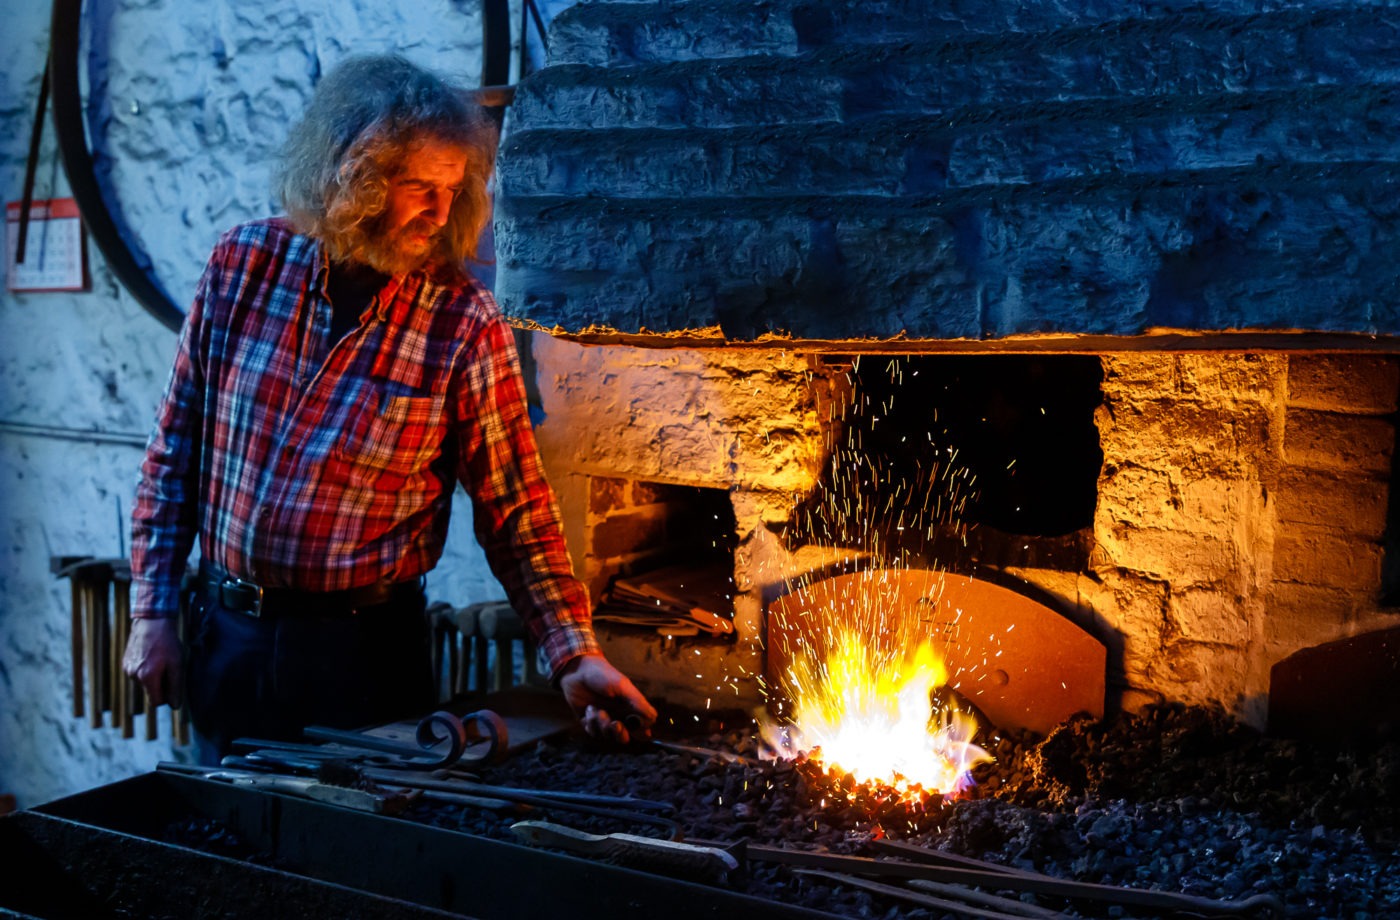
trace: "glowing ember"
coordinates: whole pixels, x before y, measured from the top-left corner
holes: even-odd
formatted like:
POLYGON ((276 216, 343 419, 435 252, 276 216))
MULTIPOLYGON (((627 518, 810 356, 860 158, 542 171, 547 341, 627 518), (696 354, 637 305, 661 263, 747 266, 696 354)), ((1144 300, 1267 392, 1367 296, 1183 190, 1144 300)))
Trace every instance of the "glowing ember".
POLYGON ((829 772, 848 774, 858 782, 884 784, 913 799, 919 791, 954 794, 966 788, 971 767, 992 758, 971 741, 977 726, 971 717, 959 711, 931 712, 930 694, 947 680, 946 670, 929 643, 923 643, 910 656, 892 666, 870 667, 880 657, 859 634, 844 631, 834 637, 834 650, 823 664, 815 664, 810 656, 797 659, 785 677, 789 688, 794 691, 790 725, 762 724, 764 740, 780 758, 793 759, 805 753, 829 772))

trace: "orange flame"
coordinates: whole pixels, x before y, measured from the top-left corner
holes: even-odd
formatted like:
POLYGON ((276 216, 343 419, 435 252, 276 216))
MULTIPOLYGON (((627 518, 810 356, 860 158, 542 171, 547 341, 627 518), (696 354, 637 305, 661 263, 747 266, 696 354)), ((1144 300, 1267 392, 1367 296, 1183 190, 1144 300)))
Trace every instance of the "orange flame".
POLYGON ((913 800, 919 790, 954 794, 967 788, 970 769, 993 758, 971 741, 977 727, 972 716, 956 711, 931 712, 931 693, 947 681, 946 667, 929 642, 924 642, 901 661, 881 663, 876 651, 859 633, 839 630, 824 662, 809 655, 796 657, 784 678, 792 704, 790 726, 764 722, 759 725, 764 741, 780 758, 792 759, 804 754, 828 770, 851 775, 857 782, 885 784, 913 800))

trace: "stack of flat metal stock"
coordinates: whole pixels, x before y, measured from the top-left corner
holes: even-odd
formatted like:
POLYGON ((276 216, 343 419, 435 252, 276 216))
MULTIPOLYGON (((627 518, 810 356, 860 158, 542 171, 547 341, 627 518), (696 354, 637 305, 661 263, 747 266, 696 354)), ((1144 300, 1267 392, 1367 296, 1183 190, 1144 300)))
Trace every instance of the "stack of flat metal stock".
POLYGON ((677 565, 614 580, 594 616, 595 621, 616 623, 653 629, 664 635, 694 636, 702 633, 714 636, 729 636, 734 630, 732 562, 722 562, 705 566, 677 565))

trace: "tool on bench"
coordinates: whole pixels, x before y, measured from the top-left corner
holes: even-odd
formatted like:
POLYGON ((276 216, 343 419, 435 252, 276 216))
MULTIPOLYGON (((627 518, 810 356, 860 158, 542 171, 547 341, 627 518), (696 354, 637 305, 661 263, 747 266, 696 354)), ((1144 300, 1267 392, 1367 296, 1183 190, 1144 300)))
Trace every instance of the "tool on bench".
POLYGON ((424 757, 444 740, 449 743, 448 750, 435 762, 418 761, 411 764, 412 769, 430 769, 450 766, 464 760, 470 763, 493 762, 503 756, 508 749, 508 730, 505 721, 489 709, 465 714, 461 719, 446 711, 434 712, 419 722, 416 733, 417 750, 397 742, 368 734, 313 726, 304 729, 303 734, 310 739, 396 755, 407 760, 424 757), (468 747, 482 745, 486 748, 468 752, 468 747))
POLYGON ((730 764, 739 764, 760 769, 768 769, 771 765, 764 761, 722 750, 695 746, 660 740, 653 737, 650 727, 637 714, 630 714, 621 720, 628 731, 629 737, 628 747, 638 750, 652 748, 674 753, 687 754, 698 757, 718 759, 730 764))
POLYGON ((678 822, 655 812, 670 812, 674 807, 668 803, 623 796, 611 796, 576 793, 559 790, 536 790, 485 784, 470 780, 406 771, 384 771, 360 765, 352 761, 326 761, 321 767, 317 777, 325 782, 349 785, 364 781, 422 791, 427 798, 440 794, 492 799, 490 806, 477 802, 462 802, 490 808, 500 801, 547 811, 567 811, 633 823, 644 823, 664 828, 672 840, 680 837, 678 822))
POLYGON ((938 864, 944 855, 940 851, 907 845, 885 844, 882 848, 920 861, 882 860, 749 844, 745 850, 748 860, 857 875, 904 879, 914 886, 921 881, 1027 892, 1062 898, 1089 900, 1114 905, 1193 914, 1203 917, 1240 917, 1254 915, 1270 918, 1281 918, 1284 910, 1279 899, 1271 895, 1259 895, 1231 902, 1170 892, 1079 882, 987 864, 976 867, 967 858, 957 858, 957 864, 938 864))
POLYGON ((386 793, 322 783, 314 778, 244 771, 235 769, 200 767, 161 761, 156 770, 195 776, 210 780, 227 782, 234 785, 287 794, 316 801, 380 815, 395 815, 401 813, 413 797, 400 792, 386 793))
POLYGON ((427 790, 480 795, 535 805, 580 806, 609 809, 614 813, 621 809, 650 813, 669 813, 675 810, 671 803, 626 796, 614 796, 545 789, 533 789, 486 784, 470 780, 404 771, 382 771, 372 768, 363 768, 353 763, 329 761, 323 765, 320 776, 323 781, 342 782, 364 779, 385 784, 427 790))
POLYGON ((378 768, 420 771, 450 768, 460 763, 486 763, 501 758, 508 748, 507 726, 498 714, 481 709, 459 719, 451 713, 443 711, 434 712, 419 723, 416 734, 417 747, 365 733, 312 726, 304 730, 305 736, 327 743, 318 745, 249 738, 235 739, 233 747, 251 757, 255 754, 271 766, 279 764, 288 769, 312 772, 324 761, 332 759, 358 762, 378 768), (446 741, 446 751, 434 751, 446 741))
POLYGON ((978 920, 1055 920, 1064 916, 1062 912, 1047 909, 994 895, 988 895, 971 888, 946 885, 940 891, 948 897, 937 897, 917 891, 843 874, 815 869, 797 869, 794 874, 822 879, 857 888, 915 905, 978 920))
POLYGON ((670 875, 710 881, 723 881, 740 866, 734 856, 719 848, 621 833, 598 835, 554 823, 530 820, 517 822, 510 827, 519 842, 536 847, 549 847, 592 858, 604 859, 624 866, 670 875))

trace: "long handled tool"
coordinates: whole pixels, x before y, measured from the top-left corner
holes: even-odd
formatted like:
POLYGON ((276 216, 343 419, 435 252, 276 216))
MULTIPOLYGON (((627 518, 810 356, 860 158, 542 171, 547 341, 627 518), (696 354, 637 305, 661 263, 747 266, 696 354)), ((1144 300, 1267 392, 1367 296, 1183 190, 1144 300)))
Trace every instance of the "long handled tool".
POLYGON ((555 848, 579 855, 605 860, 630 867, 676 876, 720 882, 740 866, 734 856, 719 848, 621 833, 598 835, 554 823, 538 821, 521 821, 512 825, 511 830, 519 841, 530 846, 555 848))
POLYGON ((938 851, 913 848, 901 851, 901 855, 912 855, 912 849, 925 853, 928 861, 918 863, 802 851, 750 844, 746 850, 747 858, 751 860, 857 875, 920 880, 1001 890, 1010 890, 1161 911, 1175 911, 1213 917, 1239 917, 1255 915, 1268 918, 1283 918, 1283 907, 1279 899, 1271 895, 1259 895, 1240 900, 1224 901, 1169 892, 1078 882, 1016 870, 1000 871, 1002 867, 973 868, 966 865, 931 865, 939 857, 938 851))
POLYGON ((322 783, 313 778, 252 772, 223 768, 207 768, 161 761, 156 770, 196 776, 211 780, 227 782, 234 785, 281 793, 379 815, 393 815, 401 813, 412 798, 402 793, 389 794, 322 783))

